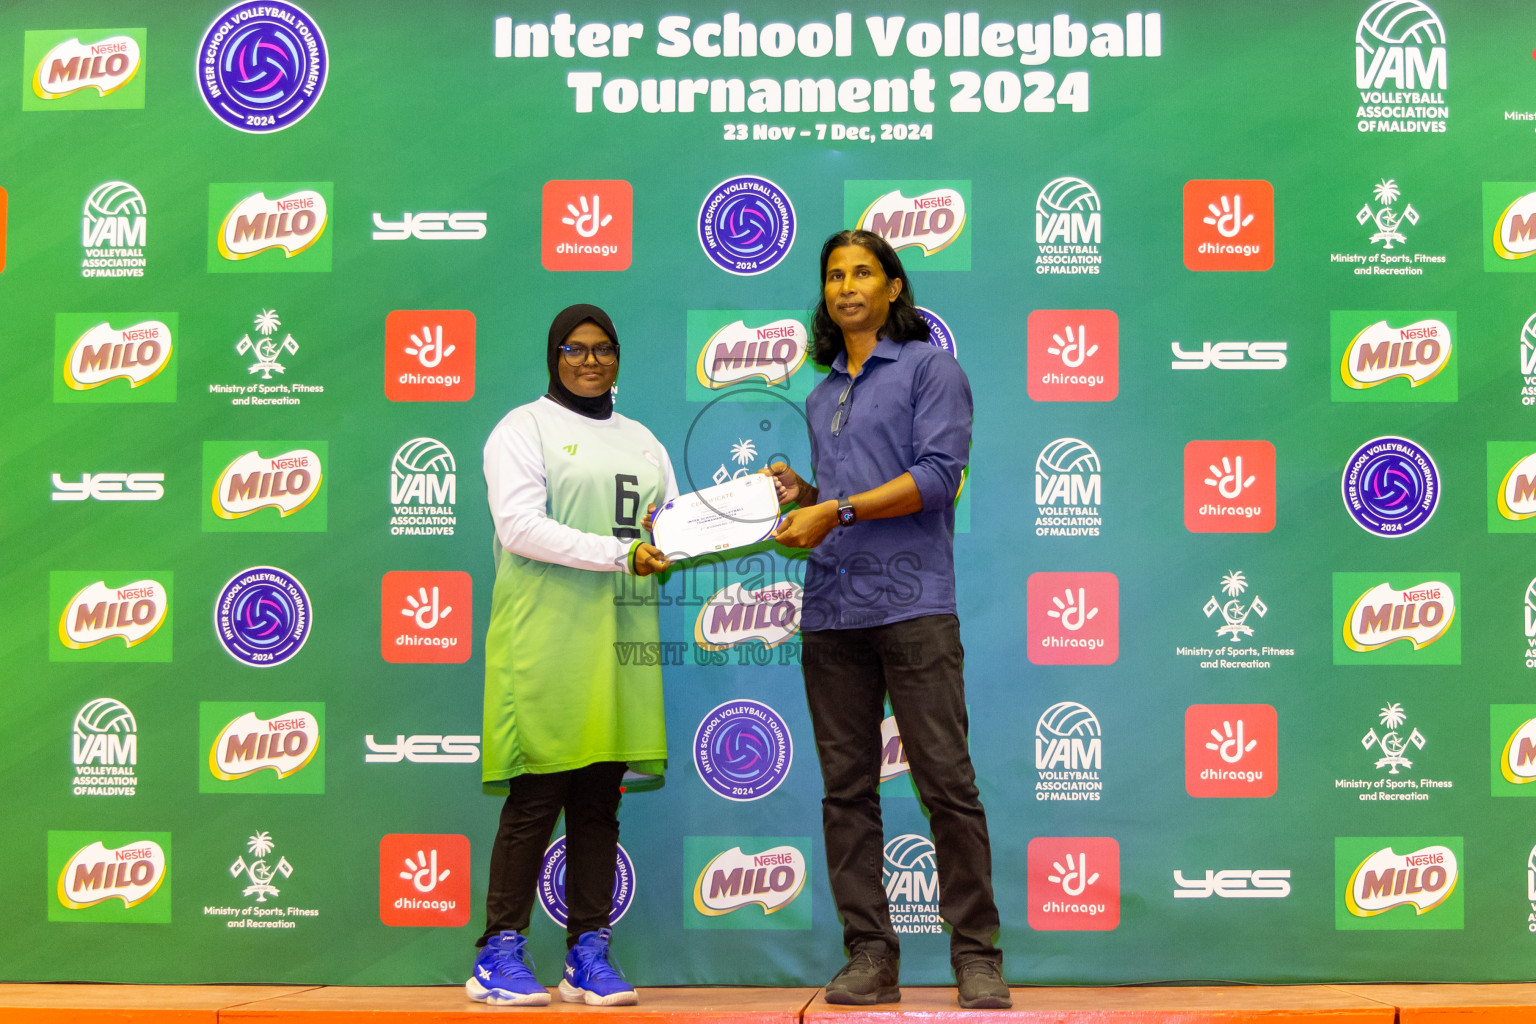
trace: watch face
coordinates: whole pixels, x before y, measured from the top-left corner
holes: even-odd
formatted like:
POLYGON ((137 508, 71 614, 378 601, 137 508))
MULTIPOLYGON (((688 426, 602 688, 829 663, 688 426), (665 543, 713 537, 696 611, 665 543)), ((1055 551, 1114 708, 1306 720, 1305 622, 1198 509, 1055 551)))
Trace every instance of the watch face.
POLYGON ((841 505, 838 510, 838 514, 840 521, 843 525, 848 525, 854 523, 856 519, 856 515, 853 506, 849 505, 841 505))

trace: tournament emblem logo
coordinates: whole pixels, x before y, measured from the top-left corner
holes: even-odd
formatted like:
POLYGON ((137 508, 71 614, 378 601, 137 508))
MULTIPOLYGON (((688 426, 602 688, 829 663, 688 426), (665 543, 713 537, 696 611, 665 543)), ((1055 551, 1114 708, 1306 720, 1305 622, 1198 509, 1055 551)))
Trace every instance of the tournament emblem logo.
POLYGON ((55 902, 50 900, 49 921, 84 921, 150 923, 169 923, 172 917, 169 897, 170 835, 165 833, 118 833, 48 832, 48 857, 51 875, 56 869, 55 902), (150 906, 146 904, 162 890, 167 894, 150 906))
POLYGON ((259 566, 242 571, 227 582, 215 603, 214 619, 217 635, 227 652, 238 661, 254 667, 271 667, 295 657, 308 639, 311 626, 311 603, 305 590, 296 578, 280 569, 267 566, 259 566))
POLYGON ((1462 929, 1464 918, 1464 896, 1457 894, 1462 843, 1460 837, 1395 839, 1337 838, 1335 842, 1336 878, 1342 882, 1341 900, 1336 913, 1336 929, 1462 929), (1409 851, 1397 854, 1398 847, 1409 851))
POLYGON ((883 883, 886 893, 893 930, 899 934, 942 934, 942 926, 939 914, 939 883, 934 845, 928 837, 915 834, 902 834, 888 841, 884 847, 883 883))
POLYGON ((470 898, 471 846, 467 836, 455 834, 388 834, 381 839, 379 853, 379 916, 384 925, 394 927, 461 927, 469 922, 471 914, 470 898))
MULTIPOLYGON (((563 834, 547 848, 543 856, 537 884, 537 893, 540 904, 552 921, 560 928, 565 928, 568 921, 568 904, 566 900, 566 838, 563 834)), ((610 924, 616 925, 633 905, 635 891, 635 873, 632 858, 620 844, 617 850, 612 903, 610 913, 610 924)))
POLYGON ((1437 467, 1427 451, 1408 438, 1384 436, 1370 440, 1358 448, 1347 461, 1341 481, 1344 503, 1354 521, 1363 529, 1377 536, 1392 538, 1406 536, 1423 527, 1435 513, 1440 495, 1440 484, 1437 467))
POLYGON ((1274 707, 1264 704, 1246 705, 1193 705, 1187 709, 1185 721, 1185 771, 1186 791, 1195 798, 1268 798, 1276 793, 1278 760, 1277 715, 1274 707))
POLYGON ((83 42, 78 32, 28 31, 24 33, 24 64, 33 68, 30 93, 23 92, 23 110, 138 108, 144 107, 144 80, 141 76, 146 29, 127 29, 116 33, 103 35, 87 34, 83 42))
POLYGON ((165 624, 169 611, 169 591, 155 579, 141 579, 119 587, 108 587, 99 580, 82 589, 67 602, 58 627, 59 638, 65 647, 74 650, 89 648, 115 638, 122 640, 128 649, 147 641, 165 624))
POLYGON ((706 255, 720 268, 738 276, 753 276, 771 270, 788 254, 794 242, 796 227, 794 208, 787 194, 767 178, 752 176, 740 176, 724 180, 707 194, 701 206, 698 221, 699 238, 706 255))
POLYGON ((212 113, 229 126, 248 133, 263 134, 282 130, 305 118, 319 99, 327 82, 328 60, 325 40, 318 26, 303 9, 285 0, 264 0, 233 5, 213 21, 199 46, 197 71, 202 97, 212 113))
POLYGON ((1104 665, 1114 663, 1118 657, 1118 579, 1113 573, 1098 572, 1032 573, 1027 582, 1027 633, 1029 662, 1039 665, 1104 665))
POLYGON ((846 225, 881 236, 897 251, 906 251, 908 258, 920 256, 924 270, 969 270, 971 266, 971 239, 965 232, 970 194, 970 181, 947 181, 850 180, 844 183, 844 221, 846 225))
POLYGON ((721 328, 711 335, 700 350, 695 370, 696 379, 705 389, 718 390, 756 378, 769 387, 784 384, 804 363, 809 349, 809 338, 804 326, 798 319, 781 318, 760 326, 749 326, 739 319, 721 328))
POLYGON ((393 310, 387 315, 385 328, 384 395, 391 401, 465 401, 473 396, 475 388, 475 315, 468 310, 393 310))
POLYGON ((1031 399, 1037 401, 1112 401, 1118 393, 1118 316, 1111 310, 1033 310, 1027 318, 1027 391, 1031 399))
POLYGON ((425 436, 406 441, 395 453, 392 460, 390 482, 391 507, 390 534, 396 536, 454 536, 456 527, 456 463, 452 452, 440 441, 425 436))
POLYGON ((1408 641, 1415 650, 1426 647, 1446 636, 1454 620, 1456 609, 1454 593, 1449 585, 1434 579, 1400 591, 1384 581, 1361 594, 1349 611, 1346 621, 1344 640, 1350 649, 1359 652, 1373 651, 1399 641, 1408 641))
POLYGON ((309 765, 320 747, 320 724, 316 716, 308 711, 294 710, 267 721, 250 711, 229 722, 216 736, 209 750, 209 769, 214 777, 223 781, 233 781, 265 771, 272 771, 278 779, 288 778, 309 765))
POLYGON ((308 505, 317 495, 323 479, 320 457, 310 449, 297 449, 266 458, 254 450, 246 452, 227 465, 217 478, 212 493, 211 507, 215 515, 224 520, 240 519, 266 507, 277 510, 280 517, 286 518, 308 505))
POLYGON ((1027 852, 1028 923, 1033 930, 1112 930, 1118 926, 1120 913, 1120 867, 1118 842, 1109 837, 1038 837, 1030 841, 1027 852))
POLYGON ((137 389, 160 375, 167 367, 173 350, 172 329, 161 320, 145 320, 117 330, 107 322, 100 322, 79 336, 68 349, 63 368, 63 383, 72 391, 88 391, 114 380, 126 380, 130 389, 137 389))
MULTIPOLYGON (((1512 445, 1489 442, 1490 476, 1497 471, 1500 462, 1507 464, 1509 458, 1513 457, 1517 459, 1503 474, 1495 489, 1495 505, 1499 515, 1506 524, 1513 525, 1536 517, 1536 451, 1532 451, 1530 445, 1520 444, 1512 445), (1511 457, 1510 450, 1518 454, 1511 457)), ((1497 524, 1490 520, 1490 528, 1497 524)))
POLYGON ((1190 532, 1270 532, 1276 523, 1276 462, 1274 446, 1266 440, 1198 440, 1187 443, 1184 450, 1184 523, 1190 532))
POLYGON ((1052 705, 1039 717, 1035 729, 1035 764, 1037 779, 1035 788, 1037 801, 1100 801, 1102 794, 1102 735, 1099 720, 1089 708, 1077 702, 1063 701, 1052 705))
POLYGON ((1102 214, 1099 196, 1089 183, 1079 178, 1064 175, 1047 183, 1038 195, 1035 207, 1035 240, 1037 244, 1036 274, 1099 274, 1101 269, 1102 214))
POLYGON ((1340 370, 1331 390, 1334 401, 1457 401, 1458 391, 1453 352, 1456 321, 1454 313, 1434 313, 1333 311, 1330 320, 1331 348, 1340 370))
POLYGON ((957 341, 953 330, 938 314, 924 307, 918 306, 915 310, 928 326, 930 332, 928 341, 931 346, 947 352, 958 360, 957 341))
POLYGON ((1037 508, 1035 532, 1038 537, 1099 536, 1102 523, 1102 467, 1096 450, 1078 438, 1066 437, 1051 442, 1040 451, 1035 464, 1035 501, 1037 508))
POLYGON ((793 743, 787 723, 775 710, 759 701, 740 699, 722 703, 705 715, 696 731, 693 742, 694 763, 701 780, 718 795, 736 802, 754 801, 772 793, 784 781, 792 765, 793 743))
POLYGON ((96 187, 87 197, 83 208, 81 240, 84 251, 81 267, 82 278, 98 278, 143 277, 147 261, 145 254, 147 243, 147 206, 141 193, 131 184, 121 181, 110 181, 96 187))
POLYGON ((1273 185, 1266 180, 1189 180, 1183 188, 1183 258, 1186 268, 1192 271, 1267 271, 1273 266, 1275 221, 1273 185))
POLYGON ((71 792, 76 796, 133 796, 136 790, 137 736, 136 720, 126 705, 112 698, 97 698, 82 706, 74 719, 72 745, 72 762, 75 769, 71 792))
POLYGON ((1360 96, 1356 114, 1359 132, 1444 133, 1449 112, 1446 103, 1447 67, 1446 30, 1433 9, 1419 0, 1375 0, 1364 13, 1357 24, 1355 54, 1355 84, 1360 96))
POLYGON ((791 582, 774 582, 763 588, 749 589, 738 581, 722 589, 705 601, 696 620, 694 634, 695 644, 706 650, 724 650, 751 641, 758 641, 766 648, 774 648, 798 635, 802 588, 791 582))
POLYGON ((699 874, 693 888, 693 905, 698 912, 708 917, 720 917, 752 905, 760 906, 766 916, 787 908, 801 894, 808 875, 805 854, 794 845, 779 845, 755 854, 746 854, 738 845, 713 857, 699 874))

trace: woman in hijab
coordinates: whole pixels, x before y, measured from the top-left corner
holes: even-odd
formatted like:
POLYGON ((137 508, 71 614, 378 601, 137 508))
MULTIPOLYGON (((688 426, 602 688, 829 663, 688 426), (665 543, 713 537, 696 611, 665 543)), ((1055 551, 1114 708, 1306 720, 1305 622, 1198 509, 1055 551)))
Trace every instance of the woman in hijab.
POLYGON ((619 830, 617 811, 627 768, 631 789, 660 783, 666 755, 660 667, 619 662, 618 644, 659 642, 655 575, 670 565, 660 551, 641 537, 649 522, 647 510, 677 493, 667 452, 648 429, 613 411, 613 388, 619 367, 619 338, 609 316, 595 305, 572 305, 556 316, 548 335, 549 392, 509 412, 493 430, 483 451, 488 498, 497 533, 497 570, 486 644, 483 780, 509 785, 491 858, 486 928, 466 991, 472 1000, 497 1004, 546 1005, 551 995, 536 979, 524 945, 542 857, 562 809, 566 819, 567 960, 560 988, 562 999, 596 1005, 634 1005, 638 996, 609 957, 609 922, 619 830))

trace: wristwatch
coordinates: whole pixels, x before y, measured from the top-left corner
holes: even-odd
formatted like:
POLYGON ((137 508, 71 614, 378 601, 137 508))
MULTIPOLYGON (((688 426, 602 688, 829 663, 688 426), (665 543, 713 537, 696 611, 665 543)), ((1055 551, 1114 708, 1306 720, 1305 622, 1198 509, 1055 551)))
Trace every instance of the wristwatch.
POLYGON ((847 498, 838 498, 837 513, 838 521, 840 526, 848 526, 854 524, 857 520, 857 516, 854 507, 847 498))

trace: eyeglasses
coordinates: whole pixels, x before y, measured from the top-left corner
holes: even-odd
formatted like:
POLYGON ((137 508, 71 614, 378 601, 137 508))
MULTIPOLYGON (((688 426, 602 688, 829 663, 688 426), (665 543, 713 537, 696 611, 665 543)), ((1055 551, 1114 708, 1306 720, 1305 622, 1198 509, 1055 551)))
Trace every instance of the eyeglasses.
POLYGON ((834 437, 839 436, 841 430, 848 422, 850 410, 849 401, 854 382, 851 378, 848 385, 844 388, 839 397, 838 405, 831 422, 831 432, 834 437))
POLYGON ((572 366, 580 366, 586 362, 589 354, 595 356, 597 363, 601 365, 611 365, 616 361, 618 354, 618 348, 616 344, 605 342, 590 348, 586 346, 565 344, 560 346, 560 350, 566 363, 572 366))

